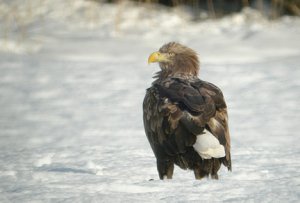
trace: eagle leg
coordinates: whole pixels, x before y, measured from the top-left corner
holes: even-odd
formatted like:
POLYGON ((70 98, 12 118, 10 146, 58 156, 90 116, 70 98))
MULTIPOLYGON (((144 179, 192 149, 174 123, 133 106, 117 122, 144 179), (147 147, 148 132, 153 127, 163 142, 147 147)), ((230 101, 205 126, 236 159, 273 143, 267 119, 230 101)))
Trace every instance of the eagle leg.
POLYGON ((217 173, 221 166, 221 164, 219 160, 217 159, 212 159, 212 167, 211 174, 211 178, 214 179, 218 180, 218 175, 217 173))
POLYGON ((159 175, 159 177, 161 180, 166 179, 172 179, 174 168, 174 162, 170 160, 157 160, 157 168, 159 175))
POLYGON ((200 169, 200 167, 196 167, 198 168, 194 168, 194 171, 195 179, 199 180, 203 178, 204 177, 208 176, 209 174, 205 171, 200 169))

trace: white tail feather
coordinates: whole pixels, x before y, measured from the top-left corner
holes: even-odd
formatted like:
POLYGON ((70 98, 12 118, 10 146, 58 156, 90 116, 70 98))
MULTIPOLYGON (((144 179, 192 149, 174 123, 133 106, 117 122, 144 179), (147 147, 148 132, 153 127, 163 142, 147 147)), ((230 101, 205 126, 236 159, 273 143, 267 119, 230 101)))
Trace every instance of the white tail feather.
POLYGON ((204 159, 218 158, 225 157, 225 150, 224 146, 220 144, 217 138, 210 133, 211 132, 206 131, 205 134, 198 135, 195 143, 193 146, 195 150, 200 156, 204 159))

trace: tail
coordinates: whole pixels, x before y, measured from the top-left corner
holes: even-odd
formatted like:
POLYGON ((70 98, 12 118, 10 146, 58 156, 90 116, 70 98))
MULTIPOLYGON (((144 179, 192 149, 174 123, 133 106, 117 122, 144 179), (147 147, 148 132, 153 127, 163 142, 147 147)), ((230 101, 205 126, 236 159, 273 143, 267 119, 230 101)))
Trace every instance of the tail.
POLYGON ((223 145, 221 145, 217 138, 214 136, 208 131, 204 134, 201 134, 197 136, 197 138, 196 142, 193 146, 195 150, 200 155, 202 159, 206 159, 217 158, 225 157, 225 149, 223 145))

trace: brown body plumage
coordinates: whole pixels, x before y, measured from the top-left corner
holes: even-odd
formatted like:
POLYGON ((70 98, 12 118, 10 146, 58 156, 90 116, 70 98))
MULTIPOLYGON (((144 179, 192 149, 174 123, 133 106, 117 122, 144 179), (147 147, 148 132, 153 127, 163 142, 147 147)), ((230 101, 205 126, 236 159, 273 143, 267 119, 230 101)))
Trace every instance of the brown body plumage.
POLYGON ((190 169, 194 171, 196 180, 209 175, 216 180, 218 177, 217 173, 222 163, 231 171, 230 144, 230 140, 227 121, 227 108, 221 90, 213 84, 200 80, 197 76, 199 72, 199 63, 197 55, 193 50, 178 43, 171 42, 161 47, 159 51, 152 54, 149 58, 149 63, 154 62, 159 62, 161 69, 155 77, 156 79, 146 93, 143 104, 144 124, 146 134, 157 160, 157 167, 160 179, 167 178, 172 178, 175 163, 182 169, 190 169), (226 156, 218 158, 203 159, 195 150, 193 146, 196 142, 197 136, 203 134, 205 130, 209 132, 218 139, 219 143, 224 146, 226 156))

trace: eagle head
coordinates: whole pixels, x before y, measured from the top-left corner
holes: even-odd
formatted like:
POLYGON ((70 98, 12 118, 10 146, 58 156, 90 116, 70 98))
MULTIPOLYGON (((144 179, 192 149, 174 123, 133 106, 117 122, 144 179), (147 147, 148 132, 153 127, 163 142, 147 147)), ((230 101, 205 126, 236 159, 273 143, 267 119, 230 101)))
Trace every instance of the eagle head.
POLYGON ((180 74, 197 76, 199 71, 199 62, 198 57, 196 52, 190 48, 187 47, 176 42, 171 42, 162 46, 158 51, 151 54, 148 59, 148 63, 153 63, 158 62, 163 73, 164 72, 168 72, 168 75, 174 75, 179 73, 180 74))

